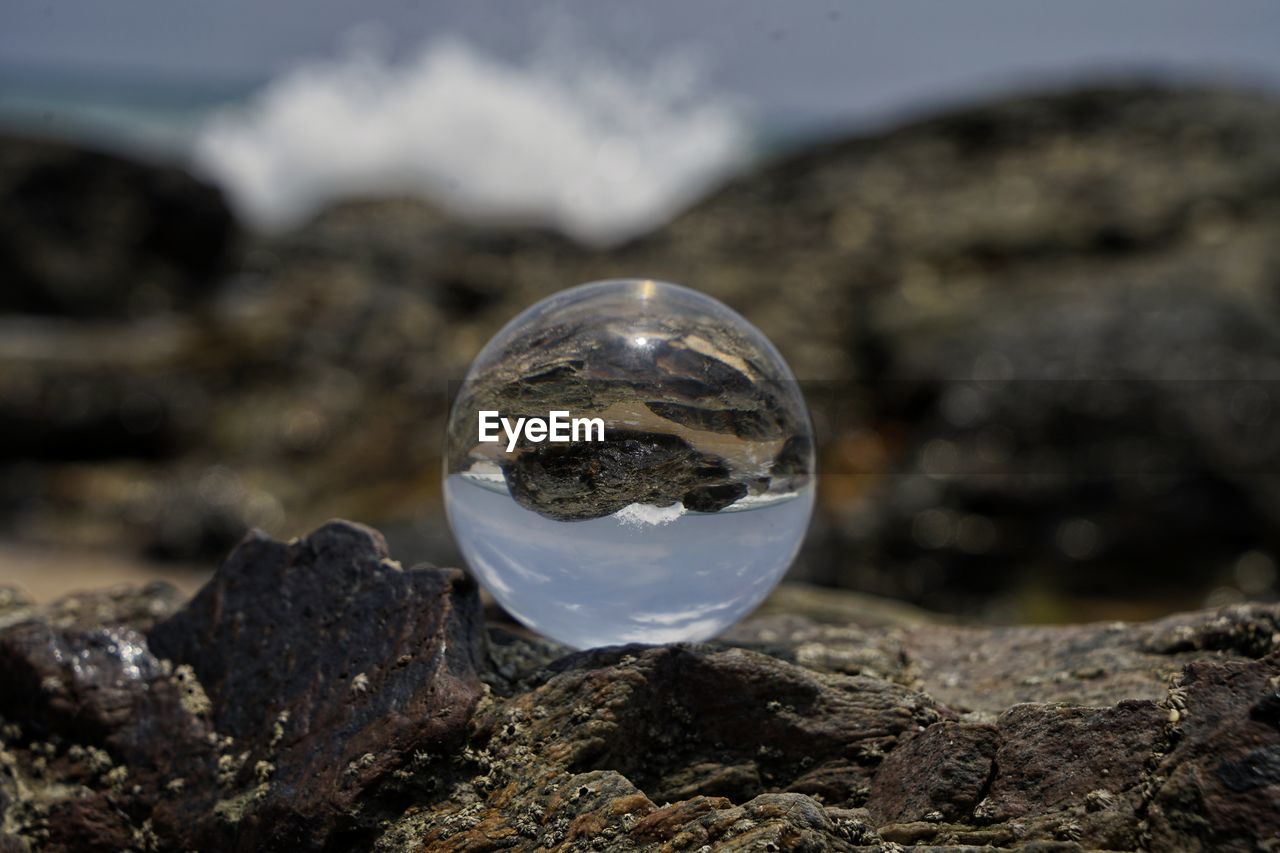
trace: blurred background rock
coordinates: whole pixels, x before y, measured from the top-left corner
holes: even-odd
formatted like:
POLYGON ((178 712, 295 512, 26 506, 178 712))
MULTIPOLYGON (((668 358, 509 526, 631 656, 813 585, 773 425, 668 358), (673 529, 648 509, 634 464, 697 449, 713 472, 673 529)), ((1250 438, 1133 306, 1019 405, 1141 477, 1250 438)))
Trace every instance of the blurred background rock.
POLYGON ((551 35, 516 36, 528 20, 448 7, 407 25, 390 9, 381 41, 364 36, 334 59, 308 59, 342 28, 378 15, 324 4, 298 40, 285 45, 286 18, 266 20, 232 76, 217 46, 250 24, 236 4, 216 14, 226 27, 191 31, 147 52, 137 41, 177 13, 156 8, 139 30, 73 2, 21 6, 0 42, 0 118, 0 503, 0 583, 16 582, 43 599, 69 588, 158 575, 193 587, 250 525, 287 538, 338 515, 381 527, 398 554, 443 564, 458 562, 439 500, 442 424, 451 389, 483 342, 516 312, 553 291, 595 278, 644 276, 686 283, 725 301, 769 334, 805 384, 819 435, 820 507, 792 579, 868 592, 993 621, 1132 617, 1277 595, 1280 512, 1280 62, 1272 49, 1280 22, 1273 8, 1239 2, 1234 16, 1160 4, 1028 12, 986 3, 1001 25, 982 28, 974 11, 884 3, 857 12, 809 3, 786 15, 762 6, 631 9, 562 4, 551 35), (445 29, 455 40, 415 45, 445 29))

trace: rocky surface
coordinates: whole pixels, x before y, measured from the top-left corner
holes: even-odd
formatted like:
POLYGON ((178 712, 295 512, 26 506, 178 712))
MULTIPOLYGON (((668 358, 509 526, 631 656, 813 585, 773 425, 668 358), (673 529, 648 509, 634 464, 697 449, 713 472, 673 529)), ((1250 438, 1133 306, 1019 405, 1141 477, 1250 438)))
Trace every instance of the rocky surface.
MULTIPOLYGON (((174 180, 170 171, 132 163, 137 180, 109 182, 127 166, 83 152, 5 141, 6 186, 18 186, 43 158, 101 176, 90 204, 36 179, 4 211, 28 224, 5 233, 69 234, 77 245, 131 246, 92 267, 68 273, 4 255, 0 276, 33 275, 55 296, 64 274, 102 293, 92 318, 4 313, 0 327, 0 533, 30 542, 75 543, 213 563, 252 525, 286 535, 340 514, 372 520, 407 552, 453 560, 438 497, 441 442, 450 394, 485 341, 516 313, 554 291, 592 278, 646 276, 686 283, 725 301, 766 332, 797 372, 814 413, 821 489, 815 527, 793 576, 908 599, 935 609, 1044 621, 1081 612, 1151 614, 1244 598, 1276 600, 1279 333, 1280 104, 1249 92, 1127 86, 986 102, 877 133, 813 146, 757 166, 647 237, 604 251, 579 247, 551 232, 461 223, 418 201, 390 200, 340 204, 291 234, 244 239, 204 307, 183 310, 187 294, 204 292, 205 264, 172 260, 151 241, 119 237, 127 223, 172 221, 220 246, 219 229, 196 227, 215 203, 208 187, 166 195, 190 214, 127 211, 170 209, 141 189, 174 180), (119 282, 146 268, 175 286, 172 312, 140 299, 132 321, 113 320, 119 282), (82 223, 66 233, 38 222, 82 223)), ((58 250, 64 263, 99 255, 58 250)), ((36 309, 27 298, 5 311, 36 309)))
POLYGON ((348 522, 332 522, 289 544, 255 533, 241 543, 208 586, 184 605, 160 588, 83 595, 38 608, 7 592, 0 600, 0 850, 362 849, 387 850, 875 850, 977 846, 1053 850, 1258 850, 1280 845, 1280 607, 1262 604, 1183 614, 1155 622, 996 629, 937 623, 907 610, 873 609, 865 620, 851 598, 786 589, 771 609, 712 644, 609 648, 570 654, 503 621, 484 621, 476 591, 458 570, 399 566, 376 531, 348 522))
POLYGON ((747 493, 747 483, 733 480, 727 463, 718 457, 698 452, 682 438, 663 433, 614 430, 600 442, 529 447, 501 466, 508 490, 518 504, 547 517, 562 521, 583 520, 610 515, 634 503, 665 507, 681 500, 687 510, 718 511, 747 493))

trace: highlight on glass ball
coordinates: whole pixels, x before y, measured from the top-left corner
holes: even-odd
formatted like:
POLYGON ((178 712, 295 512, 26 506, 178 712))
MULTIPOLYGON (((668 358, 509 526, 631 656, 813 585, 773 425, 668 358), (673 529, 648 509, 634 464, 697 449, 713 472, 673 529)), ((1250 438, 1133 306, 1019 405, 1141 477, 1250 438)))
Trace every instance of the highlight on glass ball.
POLYGON ((510 614, 545 636, 575 647, 709 640, 753 610, 778 583, 799 550, 814 504, 813 432, 802 395, 788 365, 764 335, 725 304, 688 288, 643 279, 591 283, 560 292, 532 306, 502 329, 477 356, 455 399, 447 429, 444 492, 450 525, 473 574, 510 614))

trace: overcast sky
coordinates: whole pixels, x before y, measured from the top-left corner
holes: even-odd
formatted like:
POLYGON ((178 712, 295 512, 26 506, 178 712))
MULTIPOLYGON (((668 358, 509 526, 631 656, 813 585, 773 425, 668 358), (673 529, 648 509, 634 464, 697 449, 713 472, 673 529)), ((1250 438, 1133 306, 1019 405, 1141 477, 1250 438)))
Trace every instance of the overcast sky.
POLYGON ((766 115, 826 122, 915 107, 979 91, 1116 72, 1169 72, 1241 80, 1280 89, 1280 1, 1193 2, 1189 0, 1078 0, 1046 2, 1023 0, 882 0, 860 3, 759 0, 565 0, 561 2, 353 0, 5 0, 0 29, 0 78, 33 71, 130 77, 184 86, 203 82, 255 82, 306 60, 335 54, 351 30, 373 22, 387 34, 394 52, 407 53, 436 36, 459 36, 496 56, 519 61, 545 47, 549 33, 570 26, 579 41, 634 65, 684 49, 699 53, 714 87, 743 97, 766 115))

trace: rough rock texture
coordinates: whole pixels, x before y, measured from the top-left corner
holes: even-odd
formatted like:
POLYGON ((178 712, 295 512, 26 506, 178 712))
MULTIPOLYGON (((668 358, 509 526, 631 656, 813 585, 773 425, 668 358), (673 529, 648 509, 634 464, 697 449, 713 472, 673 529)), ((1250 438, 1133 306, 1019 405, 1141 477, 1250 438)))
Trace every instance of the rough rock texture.
POLYGON ((407 764, 418 750, 456 748, 480 692, 476 638, 480 627, 474 592, 457 570, 417 569, 406 571, 388 559, 385 543, 378 532, 349 523, 332 523, 291 546, 257 535, 245 541, 215 578, 186 608, 148 632, 151 649, 174 664, 190 666, 210 699, 212 724, 220 734, 233 738, 242 755, 240 778, 271 782, 237 828, 236 839, 269 837, 273 843, 309 844, 330 834, 337 816, 354 808, 374 783, 407 764))
POLYGON ((483 626, 476 592, 456 570, 398 567, 375 530, 333 521, 301 540, 281 544, 257 533, 244 541, 206 588, 181 609, 158 589, 83 596, 43 609, 0 595, 0 850, 365 849, 387 850, 887 850, 893 844, 931 848, 1254 850, 1280 845, 1280 608, 1267 604, 1183 614, 1153 623, 995 629, 940 624, 888 607, 863 619, 849 600, 787 590, 769 612, 712 644, 613 648, 571 653, 502 622, 483 626))
POLYGON ((953 821, 970 816, 990 788, 993 764, 1002 733, 993 725, 945 720, 931 726, 903 741, 883 762, 876 773, 876 784, 866 804, 873 821, 879 824, 914 822, 930 819, 953 821))
POLYGON ((155 593, 140 593, 134 606, 78 608, 103 615, 101 626, 83 619, 64 625, 65 603, 28 614, 0 631, 0 712, 6 720, 7 766, 18 797, 3 823, 40 849, 78 850, 91 843, 102 849, 190 847, 205 849, 306 849, 339 843, 373 793, 429 752, 451 754, 463 746, 472 712, 482 695, 479 603, 474 589, 458 571, 425 567, 406 570, 388 559, 381 534, 359 525, 336 521, 288 545, 254 534, 244 541, 209 585, 184 607, 156 623, 155 593))
POLYGON ((687 441, 671 435, 613 430, 601 442, 537 446, 525 450, 501 468, 511 496, 523 507, 561 521, 597 518, 610 515, 634 502, 663 507, 681 500, 689 510, 718 511, 747 493, 746 483, 724 481, 731 473, 722 459, 695 450, 687 441))
POLYGON ((1274 814, 1280 813, 1280 661, 1275 652, 1258 664, 1238 662, 1218 665, 1191 663, 1170 698, 1181 722, 1179 740, 1154 770, 1162 783, 1150 806, 1152 845, 1202 850, 1252 849, 1261 838, 1275 844, 1274 814))

